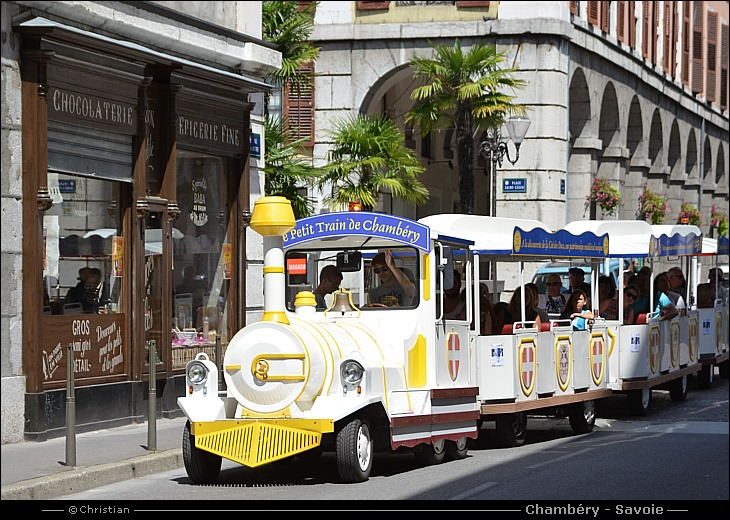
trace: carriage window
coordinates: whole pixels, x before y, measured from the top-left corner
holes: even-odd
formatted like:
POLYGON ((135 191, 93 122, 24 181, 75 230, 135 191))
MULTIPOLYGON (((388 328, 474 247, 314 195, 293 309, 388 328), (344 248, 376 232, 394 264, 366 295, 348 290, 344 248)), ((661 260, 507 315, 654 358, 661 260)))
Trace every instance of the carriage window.
POLYGON ((297 294, 302 291, 310 291, 314 293, 318 303, 318 310, 325 310, 332 303, 332 293, 340 288, 351 292, 353 303, 360 308, 369 309, 405 307, 412 308, 418 306, 419 296, 419 286, 418 251, 409 247, 394 247, 389 249, 352 251, 332 250, 292 251, 286 252, 286 296, 287 308, 291 311, 295 310, 294 304, 297 294), (362 255, 359 263, 360 269, 338 269, 338 261, 342 265, 343 252, 348 253, 348 257, 356 257, 358 252, 362 255))

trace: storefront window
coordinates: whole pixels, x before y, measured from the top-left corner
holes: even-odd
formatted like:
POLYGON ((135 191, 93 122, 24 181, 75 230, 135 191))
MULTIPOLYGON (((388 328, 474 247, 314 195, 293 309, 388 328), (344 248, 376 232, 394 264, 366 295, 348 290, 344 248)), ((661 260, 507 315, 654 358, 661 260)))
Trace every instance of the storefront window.
POLYGON ((173 246, 173 368, 184 368, 185 362, 200 351, 206 351, 213 360, 217 338, 224 347, 230 335, 227 325, 227 296, 231 277, 232 255, 231 245, 228 234, 229 194, 229 183, 233 170, 233 160, 191 151, 179 150, 177 168, 177 202, 181 212, 180 216, 173 224, 172 234, 173 246))
POLYGON ((43 315, 76 314, 107 314, 121 312, 122 296, 123 264, 129 247, 122 234, 122 221, 120 209, 124 184, 120 182, 49 172, 49 188, 54 204, 43 216, 43 282, 44 290, 43 315))

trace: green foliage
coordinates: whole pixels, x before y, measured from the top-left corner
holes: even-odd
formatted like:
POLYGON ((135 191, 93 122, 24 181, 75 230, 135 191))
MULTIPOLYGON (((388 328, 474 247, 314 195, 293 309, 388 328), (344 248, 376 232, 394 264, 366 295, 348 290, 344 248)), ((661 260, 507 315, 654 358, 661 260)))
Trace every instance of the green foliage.
POLYGON ((524 114, 525 106, 513 103, 514 97, 505 93, 505 89, 523 88, 526 82, 512 77, 517 68, 499 68, 504 60, 504 53, 497 52, 496 46, 477 43, 464 52, 457 38, 453 46, 430 44, 434 49, 434 59, 416 57, 411 60, 415 78, 424 80, 425 84, 414 89, 411 96, 417 103, 406 115, 406 122, 412 122, 421 133, 426 135, 436 130, 447 128, 455 128, 458 152, 457 159, 459 174, 459 190, 462 209, 465 213, 473 213, 474 199, 473 159, 474 155, 474 133, 490 128, 499 128, 509 114, 524 114))
POLYGON ((297 2, 287 1, 263 1, 262 6, 262 36, 265 41, 275 44, 276 48, 282 55, 282 68, 271 73, 269 77, 274 83, 285 86, 290 83, 296 86, 311 83, 311 79, 305 75, 298 74, 297 71, 302 65, 317 59, 321 50, 309 40, 314 26, 314 16, 316 5, 320 2, 312 2, 300 11, 297 2))
POLYGON ((711 215, 710 228, 717 228, 719 236, 726 236, 728 233, 729 224, 728 221, 728 214, 720 211, 716 209, 714 203, 711 209, 711 215))
POLYGON ((666 197, 649 190, 645 183, 644 189, 638 200, 639 202, 639 213, 644 220, 650 219, 651 224, 660 224, 665 220, 667 211, 666 197))
POLYGON ((301 193, 302 188, 313 187, 319 174, 317 168, 307 163, 302 155, 301 140, 292 142, 287 135, 285 121, 266 117, 264 122, 265 130, 265 140, 266 164, 264 168, 265 180, 265 193, 269 196, 283 196, 291 202, 295 218, 307 217, 313 213, 314 205, 314 199, 301 193))
POLYGON ((424 170, 419 161, 405 145, 403 132, 391 119, 384 115, 375 116, 357 115, 337 122, 335 129, 328 132, 333 144, 329 154, 329 163, 323 167, 324 173, 318 178, 318 188, 331 188, 331 194, 326 197, 324 202, 331 209, 338 209, 352 201, 361 201, 364 210, 371 210, 377 203, 380 192, 385 189, 395 197, 416 204, 424 204, 428 199, 428 190, 417 178, 424 170))

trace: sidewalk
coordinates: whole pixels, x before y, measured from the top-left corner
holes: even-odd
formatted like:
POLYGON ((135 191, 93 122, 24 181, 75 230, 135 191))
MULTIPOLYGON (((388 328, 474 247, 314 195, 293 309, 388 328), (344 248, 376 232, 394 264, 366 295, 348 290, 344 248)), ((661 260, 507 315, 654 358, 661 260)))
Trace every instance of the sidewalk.
POLYGON ((76 434, 76 467, 66 467, 66 440, 65 436, 41 442, 25 442, 5 444, 0 447, 1 467, 1 500, 45 500, 83 491, 130 479, 183 467, 182 448, 182 434, 186 417, 172 419, 156 419, 156 451, 147 451, 148 423, 132 424, 119 427, 76 434))

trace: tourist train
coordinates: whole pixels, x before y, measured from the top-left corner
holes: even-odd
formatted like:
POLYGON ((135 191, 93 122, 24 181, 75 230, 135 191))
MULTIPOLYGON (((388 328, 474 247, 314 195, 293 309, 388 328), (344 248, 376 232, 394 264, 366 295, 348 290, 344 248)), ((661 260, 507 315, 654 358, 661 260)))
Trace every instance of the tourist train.
MULTIPOLYGON (((338 474, 344 483, 367 481, 377 452, 411 451, 423 465, 464 458, 484 421, 494 421, 499 445, 518 446, 524 442, 528 415, 567 416, 574 433, 590 433, 596 421, 596 402, 617 393, 627 393, 630 413, 644 415, 649 409, 653 389, 668 389, 673 400, 684 400, 692 377, 706 385, 715 365, 727 376, 728 352, 728 299, 714 301, 711 308, 698 308, 696 294, 701 261, 728 254, 727 236, 715 241, 714 249, 703 248, 701 232, 695 225, 653 226, 641 221, 577 221, 555 232, 536 220, 453 214, 432 215, 416 221, 370 211, 326 213, 295 220, 289 202, 281 197, 264 197, 256 201, 250 227, 263 236, 264 317, 235 333, 219 363, 202 352, 186 366, 186 393, 177 402, 188 419, 183 436, 183 458, 188 475, 194 483, 214 482, 224 458, 252 468, 294 457, 311 462, 324 451, 334 452, 338 474), (591 266, 589 300, 595 316, 580 328, 572 320, 555 317, 540 322, 525 315, 525 291, 521 291, 520 313, 503 326, 483 327, 486 288, 494 297, 500 293, 507 278, 524 288, 525 263, 581 261, 591 266), (642 314, 632 323, 598 317, 598 279, 613 258, 640 258, 648 266, 678 264, 687 275, 687 310, 668 320, 659 313, 642 314), (342 283, 317 301, 322 268, 334 265, 342 283), (446 306, 460 282, 463 292, 458 314, 446 306)), ((623 292, 619 280, 618 309, 623 309, 623 292)))

